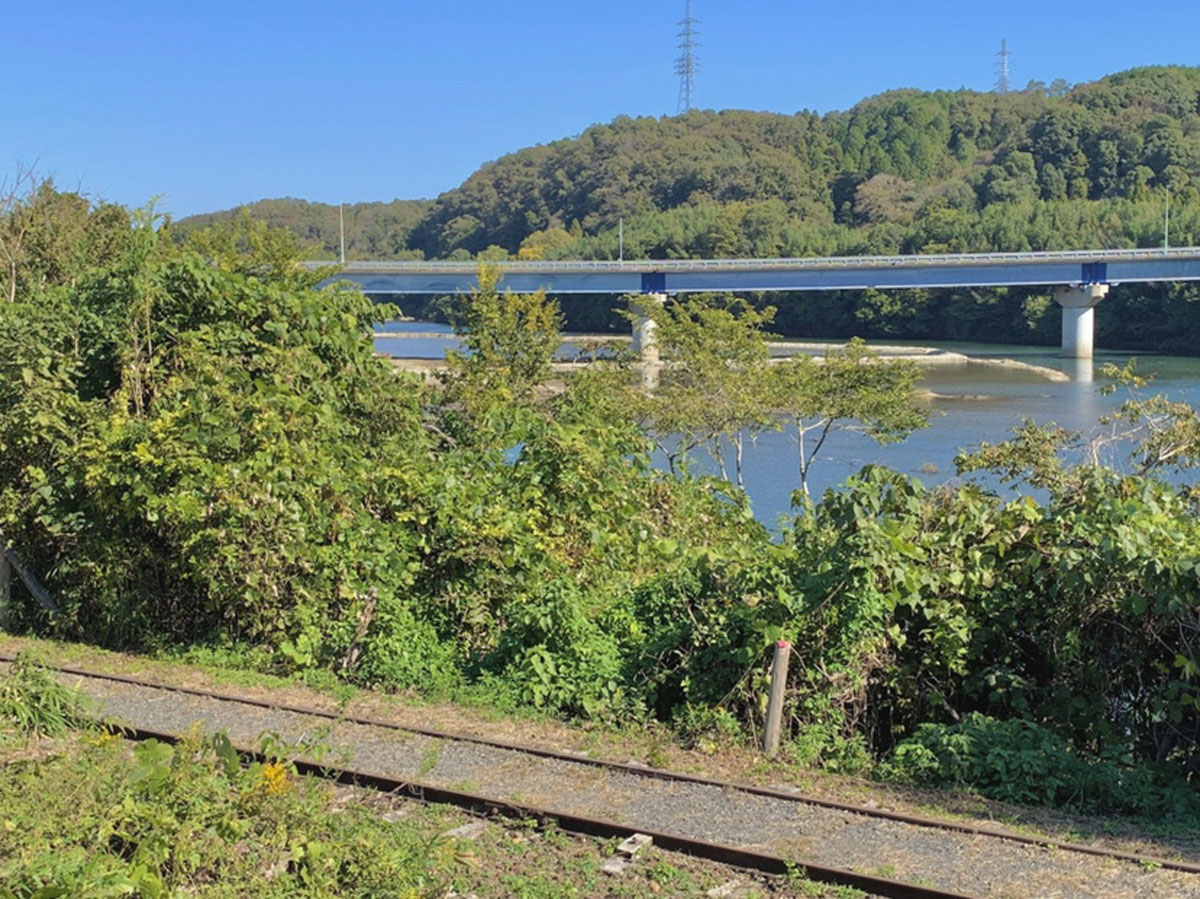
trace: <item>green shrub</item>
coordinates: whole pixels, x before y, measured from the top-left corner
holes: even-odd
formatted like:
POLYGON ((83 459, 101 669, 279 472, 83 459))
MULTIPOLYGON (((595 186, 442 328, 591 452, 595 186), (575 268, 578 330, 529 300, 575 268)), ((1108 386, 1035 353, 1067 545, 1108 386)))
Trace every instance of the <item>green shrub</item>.
POLYGON ((1115 751, 1104 757, 1085 757, 1052 731, 1033 722, 1017 719, 1001 721, 973 712, 954 725, 923 723, 912 736, 900 742, 879 769, 882 777, 928 786, 968 788, 996 800, 1039 805, 1073 807, 1084 811, 1163 815, 1182 818, 1200 813, 1200 798, 1186 783, 1161 776, 1148 766, 1123 764, 1115 751))
POLYGON ((869 771, 873 765, 873 759, 862 735, 857 733, 846 737, 836 728, 829 725, 812 724, 801 727, 785 745, 785 751, 795 763, 808 767, 819 767, 828 771, 856 775, 869 771))
POLYGON ((573 582, 558 580, 548 584, 532 596, 512 600, 504 610, 505 627, 498 648, 486 664, 531 707, 594 716, 609 716, 629 712, 629 702, 621 680, 619 646, 611 631, 603 627, 603 616, 596 614, 599 603, 573 582))
POLYGON ((428 618, 418 617, 419 613, 398 596, 382 600, 366 638, 361 662, 354 672, 354 679, 398 689, 414 688, 432 691, 444 691, 462 680, 461 667, 454 644, 441 638, 428 618))
POLYGON ((707 706, 702 704, 687 704, 678 708, 672 718, 671 723, 676 733, 691 745, 704 747, 719 744, 735 744, 744 741, 745 733, 740 721, 724 708, 707 706))

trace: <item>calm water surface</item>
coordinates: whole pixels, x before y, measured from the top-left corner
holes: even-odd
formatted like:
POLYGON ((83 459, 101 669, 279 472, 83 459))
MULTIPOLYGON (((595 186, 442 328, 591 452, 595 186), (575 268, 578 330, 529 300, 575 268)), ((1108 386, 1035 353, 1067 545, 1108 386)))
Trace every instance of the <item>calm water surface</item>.
MULTIPOLYGON (((1139 373, 1156 373, 1152 389, 1175 399, 1200 405, 1200 358, 1169 357, 1099 350, 1093 363, 1059 358, 1056 348, 906 341, 908 345, 931 346, 969 355, 976 359, 1012 359, 1064 372, 1072 379, 1068 382, 1050 381, 1032 372, 976 364, 927 366, 920 387, 935 394, 929 401, 932 425, 901 443, 881 447, 861 435, 835 432, 826 443, 810 474, 810 488, 816 496, 870 463, 880 463, 934 485, 954 479, 953 459, 959 451, 976 447, 981 441, 998 442, 1011 436, 1011 429, 1027 418, 1043 424, 1052 422, 1087 435, 1099 433, 1098 419, 1116 408, 1124 398, 1121 393, 1106 397, 1100 392, 1105 380, 1094 373, 1106 362, 1123 364, 1136 355, 1139 373)), ((759 519, 770 524, 789 511, 791 493, 798 488, 795 430, 763 433, 745 448, 745 484, 759 519)), ((377 331, 400 334, 439 334, 445 337, 378 337, 375 345, 380 352, 404 357, 437 358, 457 343, 448 327, 424 322, 401 322, 378 326, 377 331)))

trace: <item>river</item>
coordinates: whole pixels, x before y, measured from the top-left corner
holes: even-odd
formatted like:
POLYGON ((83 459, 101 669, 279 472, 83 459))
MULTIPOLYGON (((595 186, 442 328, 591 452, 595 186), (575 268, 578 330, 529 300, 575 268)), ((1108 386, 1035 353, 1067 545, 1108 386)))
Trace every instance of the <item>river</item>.
MULTIPOLYGON (((1060 358, 1056 348, 983 344, 905 341, 906 345, 930 347, 967 355, 980 363, 928 365, 919 387, 929 393, 930 427, 917 432, 901 443, 881 447, 860 434, 841 432, 830 436, 810 474, 810 488, 816 497, 871 462, 880 463, 934 485, 955 479, 954 455, 981 443, 1003 441, 1023 419, 1056 424, 1089 435, 1100 432, 1099 418, 1115 409, 1125 397, 1120 391, 1110 397, 1102 394, 1104 380, 1097 372, 1107 362, 1123 364, 1136 355, 1138 372, 1157 374, 1151 388, 1174 399, 1200 405, 1200 358, 1160 356, 1099 349, 1093 363, 1060 358), (1031 370, 984 364, 983 360, 1009 359, 1065 373, 1070 380, 1052 380, 1031 370)), ((791 493, 799 487, 794 429, 761 434, 745 448, 745 485, 758 519, 771 525, 789 511, 791 493)), ((425 322, 397 322, 378 328, 398 337, 377 337, 376 348, 384 354, 416 358, 440 358, 447 348, 457 344, 448 327, 425 322), (435 334, 440 336, 400 336, 406 334, 435 334)), ((1120 450, 1115 448, 1110 462, 1121 463, 1120 450)))

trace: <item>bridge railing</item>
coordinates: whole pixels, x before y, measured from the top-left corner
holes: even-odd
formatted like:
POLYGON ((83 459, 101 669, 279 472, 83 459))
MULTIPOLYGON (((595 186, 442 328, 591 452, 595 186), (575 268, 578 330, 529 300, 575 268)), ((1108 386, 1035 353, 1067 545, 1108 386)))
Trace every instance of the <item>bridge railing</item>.
MULTIPOLYGON (((1158 248, 1074 251, 1055 251, 883 256, 809 257, 752 259, 588 260, 530 261, 525 260, 473 261, 366 261, 346 263, 342 270, 349 272, 439 272, 452 273, 475 272, 481 264, 494 265, 508 272, 647 272, 795 269, 810 268, 868 268, 899 267, 930 268, 1001 263, 1020 264, 1073 263, 1175 259, 1200 260, 1200 248, 1158 248)), ((330 265, 330 262, 308 262, 310 266, 330 265)))

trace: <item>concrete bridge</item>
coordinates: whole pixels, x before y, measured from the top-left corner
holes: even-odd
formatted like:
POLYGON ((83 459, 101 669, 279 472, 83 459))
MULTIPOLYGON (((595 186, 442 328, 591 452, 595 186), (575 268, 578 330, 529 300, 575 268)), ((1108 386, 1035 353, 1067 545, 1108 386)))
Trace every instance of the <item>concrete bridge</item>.
MULTIPOLYGON (((631 305, 640 317, 634 328, 635 346, 647 361, 654 361, 653 325, 647 311, 670 295, 691 292, 807 291, 814 290, 936 288, 1003 286, 1050 286, 1062 311, 1062 355, 1084 359, 1093 356, 1094 308, 1115 284, 1200 280, 1200 248, 1161 249, 777 259, 591 261, 534 262, 510 261, 496 263, 502 274, 500 288, 524 293, 544 288, 551 294, 635 294, 643 299, 631 305)), ((469 291, 476 281, 479 262, 350 262, 343 267, 338 278, 358 283, 366 293, 443 295, 469 291)))

